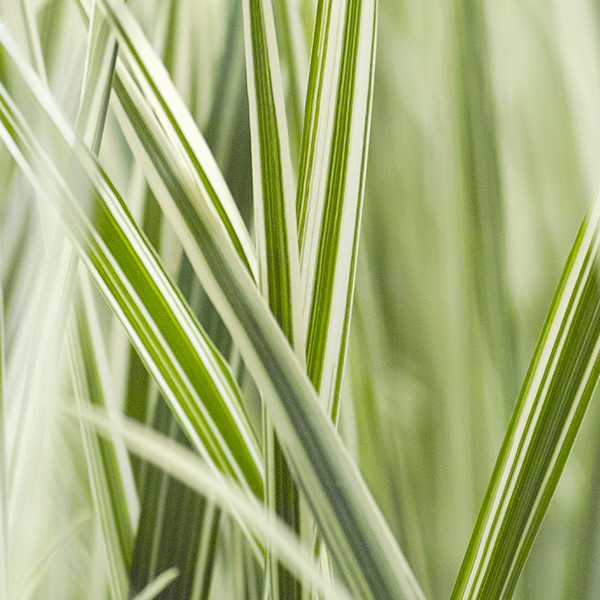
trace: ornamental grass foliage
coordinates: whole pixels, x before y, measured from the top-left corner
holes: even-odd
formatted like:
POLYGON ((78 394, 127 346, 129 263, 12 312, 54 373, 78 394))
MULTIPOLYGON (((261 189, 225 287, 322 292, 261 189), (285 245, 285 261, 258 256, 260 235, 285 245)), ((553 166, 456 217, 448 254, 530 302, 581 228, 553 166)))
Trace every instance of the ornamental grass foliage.
POLYGON ((0 0, 0 600, 109 600, 404 600, 597 599, 600 594, 600 410, 595 390, 600 370, 600 199, 600 11, 593 0, 426 0, 0 0))

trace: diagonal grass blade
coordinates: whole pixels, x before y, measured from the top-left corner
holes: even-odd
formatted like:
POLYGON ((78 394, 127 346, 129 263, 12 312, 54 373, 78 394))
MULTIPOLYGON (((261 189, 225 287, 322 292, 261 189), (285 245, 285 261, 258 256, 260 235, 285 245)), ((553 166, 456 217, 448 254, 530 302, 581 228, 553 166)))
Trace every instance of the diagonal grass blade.
POLYGON ((475 599, 507 599, 511 596, 554 492, 600 374, 600 257, 600 201, 596 194, 580 228, 557 289, 517 403, 452 595, 452 600, 475 599))

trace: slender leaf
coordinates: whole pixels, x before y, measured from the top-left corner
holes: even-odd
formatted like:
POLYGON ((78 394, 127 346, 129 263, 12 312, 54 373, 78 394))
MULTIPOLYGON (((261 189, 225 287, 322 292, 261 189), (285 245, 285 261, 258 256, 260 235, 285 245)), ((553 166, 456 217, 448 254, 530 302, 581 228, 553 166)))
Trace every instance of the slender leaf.
POLYGON ((213 106, 205 130, 205 137, 217 161, 220 166, 242 216, 247 224, 251 221, 253 208, 252 197, 252 188, 248 184, 252 177, 250 143, 248 98, 245 77, 243 29, 241 24, 242 14, 239 3, 235 2, 231 10, 227 27, 227 35, 222 58, 223 67, 220 71, 215 89, 213 106))
MULTIPOLYGON (((255 224, 259 259, 260 287, 279 325, 301 359, 304 354, 304 329, 302 322, 299 261, 291 159, 284 101, 271 0, 243 0, 244 22, 252 149, 255 224)), ((300 529, 299 496, 267 413, 265 417, 265 450, 267 473, 267 499, 278 515, 298 533, 300 529)), ((273 598, 301 598, 301 588, 284 568, 277 567, 277 561, 269 553, 267 569, 273 598)))
POLYGON ((90 423, 104 434, 117 433, 121 435, 129 448, 162 469, 221 506, 225 510, 240 524, 263 542, 267 541, 276 546, 287 566, 302 579, 306 579, 328 598, 348 600, 347 592, 337 582, 328 580, 320 574, 310 550, 299 544, 296 538, 282 522, 277 520, 254 498, 232 481, 217 477, 190 451, 173 441, 132 421, 124 421, 118 425, 109 422, 101 412, 88 409, 77 416, 90 423))
MULTIPOLYGON (((228 233, 228 243, 233 245, 252 273, 256 273, 256 258, 250 238, 242 219, 224 180, 204 140, 188 110, 177 93, 162 63, 123 3, 106 2, 102 0, 101 5, 113 26, 131 70, 131 75, 118 60, 116 70, 118 77, 116 83, 121 82, 125 85, 116 87, 119 99, 127 108, 133 105, 127 93, 139 93, 133 114, 124 109, 126 116, 135 121, 130 132, 136 135, 142 134, 141 145, 147 143, 140 126, 139 119, 146 119, 146 127, 153 127, 155 135, 161 135, 163 144, 153 151, 160 154, 165 167, 170 166, 171 177, 185 180, 189 196, 173 198, 175 209, 189 217, 199 210, 210 210, 228 233)), ((195 235, 193 224, 185 222, 180 225, 186 229, 186 235, 195 235)), ((157 200, 161 200, 162 195, 157 193, 157 200)))
MULTIPOLYGON (((269 408, 288 463, 296 480, 305 494, 344 580, 356 595, 366 598, 421 598, 422 594, 404 558, 399 550, 356 467, 347 454, 329 419, 319 406, 316 393, 256 287, 246 267, 232 245, 223 241, 228 232, 219 225, 211 211, 198 222, 197 236, 202 240, 201 253, 195 240, 186 235, 182 240, 192 264, 213 303, 222 316, 254 377, 258 382, 269 408)), ((107 260, 106 252, 99 253, 106 243, 116 244, 118 239, 117 256, 122 256, 131 248, 124 240, 135 239, 138 258, 147 261, 145 246, 137 241, 137 232, 118 197, 93 159, 71 138, 81 168, 90 175, 86 185, 95 184, 97 206, 115 229, 114 239, 99 240, 96 235, 91 246, 84 234, 93 234, 68 189, 61 185, 52 197, 69 201, 69 209, 62 212, 70 231, 83 238, 87 250, 95 250, 88 264, 94 273, 107 260)), ((31 137, 10 99, 2 89, 3 138, 34 184, 37 177, 28 169, 30 160, 46 165, 43 174, 49 178, 47 185, 38 185, 40 193, 50 194, 60 182, 55 181, 47 158, 40 155, 36 144, 25 143, 31 137)), ((105 270, 106 279, 98 275, 96 279, 134 339, 141 332, 132 326, 131 319, 139 314, 126 304, 127 313, 114 300, 115 289, 105 270)), ((161 291, 166 294, 164 274, 153 265, 153 281, 161 283, 161 291)), ((148 303, 148 294, 157 288, 150 287, 135 303, 136 308, 148 303)), ((155 370, 166 394, 171 390, 163 383, 168 372, 155 370)), ((149 307, 150 314, 163 308, 158 304, 149 307)), ((130 272, 130 282, 139 283, 138 276, 130 272)), ((181 411, 180 418, 185 425, 189 416, 181 411)), ((181 405, 173 402, 174 408, 180 411, 181 405)), ((112 269, 111 278, 119 272, 112 269)), ((35 86, 37 95, 44 94, 35 86)))
POLYGON ((305 308, 308 312, 307 349, 307 370, 327 409, 336 421, 352 304, 368 145, 375 53, 377 3, 370 0, 322 0, 318 5, 311 59, 297 201, 305 294, 305 308))
MULTIPOLYGON (((109 586, 112 596, 118 600, 125 600, 128 596, 128 584, 127 569, 132 550, 132 534, 129 522, 123 523, 120 517, 127 514, 114 501, 121 497, 114 493, 117 486, 110 484, 109 473, 118 474, 114 459, 113 448, 97 438, 86 423, 81 421, 82 440, 88 467, 94 510, 100 522, 106 554, 109 586)), ((77 405, 81 410, 87 401, 91 391, 93 401, 103 403, 94 374, 86 372, 86 367, 83 363, 84 349, 79 346, 76 337, 72 334, 69 345, 73 386, 77 405)), ((83 320, 79 319, 80 337, 83 320)))
MULTIPOLYGON (((71 190, 50 166, 39 142, 34 140, 3 89, 3 95, 7 102, 3 107, 5 134, 9 131, 15 136, 4 138, 20 161, 25 161, 21 151, 26 152, 28 162, 20 163, 27 171, 32 163, 40 170, 40 175, 28 173, 42 195, 49 195, 50 189, 54 200, 62 198, 69 202, 68 218, 72 233, 78 236, 79 251, 83 252, 94 279, 122 320, 132 339, 197 448, 210 461, 244 481, 258 494, 262 495, 262 474, 254 439, 243 414, 236 385, 225 364, 199 326, 130 217, 122 201, 96 164, 94 159, 69 130, 67 125, 53 108, 52 101, 24 64, 20 69, 29 75, 27 83, 33 86, 30 108, 52 108, 53 124, 46 115, 45 124, 54 136, 53 142, 68 152, 70 147, 91 166, 97 180, 95 184, 74 163, 75 174, 69 178, 71 190), (103 237, 96 232, 90 240, 91 224, 72 192, 89 194, 95 185, 112 199, 112 207, 105 204, 94 205, 100 198, 91 199, 96 221, 103 237), (120 223, 124 218, 129 231, 124 238, 120 223), (43 99, 44 107, 37 104, 38 98, 43 99), (45 177, 46 186, 37 177, 45 177), (21 144, 19 151, 14 143, 21 144)), ((6 31, 1 29, 3 49, 11 52, 10 57, 19 60, 18 50, 12 45, 6 31)))
MULTIPOLYGON (((163 600, 191 597, 197 580, 201 583, 200 598, 206 598, 210 587, 213 563, 212 557, 198 556, 203 546, 214 547, 218 530, 218 516, 211 511, 205 498, 194 493, 184 485, 153 466, 147 466, 142 491, 142 508, 130 572, 130 584, 135 593, 151 583, 157 573, 170 567, 176 568, 179 574, 177 579, 161 597, 163 600)), ((159 396, 155 401, 151 421, 153 428, 167 435, 181 444, 190 445, 163 398, 159 396)), ((191 299, 191 277, 193 273, 188 261, 183 259, 180 267, 179 284, 184 297, 191 299)))
POLYGON ((306 84, 308 77, 308 51, 301 18, 301 3, 297 0, 274 0, 273 7, 278 40, 278 46, 280 50, 283 75, 286 83, 286 104, 290 135, 290 149, 294 166, 298 162, 300 141, 302 134, 303 106, 306 95, 306 84))
MULTIPOLYGON (((197 553, 201 544, 202 537, 211 535, 211 528, 205 529, 204 524, 206 516, 206 500, 196 495, 184 485, 153 466, 149 465, 143 489, 141 518, 136 539, 130 574, 131 589, 134 593, 138 593, 156 578, 158 573, 172 567, 177 569, 179 577, 163 594, 164 599, 190 597, 195 575, 197 553)), ((186 440, 162 397, 156 404, 153 428, 182 443, 186 440)))
POLYGON ((466 554, 452 595, 452 599, 479 598, 484 599, 510 598, 552 497, 600 374, 600 288, 598 251, 600 244, 600 203, 596 195, 576 238, 545 323, 502 447, 466 554))
MULTIPOLYGON (((78 347, 73 356, 73 361, 80 361, 85 385, 81 395, 94 405, 105 409, 114 417, 119 407, 115 405, 106 349, 102 339, 100 326, 92 294, 91 283, 87 276, 87 272, 79 268, 79 279, 81 294, 77 299, 79 303, 76 318, 76 326, 73 330, 74 342, 78 347)), ((133 549, 133 534, 139 519, 140 509, 130 464, 125 449, 117 444, 109 445, 103 440, 98 440, 99 455, 102 461, 111 507, 111 513, 115 521, 122 556, 126 566, 130 566, 133 549)))
POLYGON ((109 26, 94 2, 94 10, 92 19, 90 23, 84 78, 76 125, 76 130, 89 144, 94 153, 98 155, 105 124, 117 52, 117 48, 109 26))
POLYGON ((244 22, 246 46, 246 57, 252 148, 254 202, 260 273, 260 286, 281 328, 301 357, 304 337, 301 324, 301 312, 298 305, 300 299, 299 260, 294 205, 294 188, 288 134, 272 10, 270 0, 244 0, 244 22))

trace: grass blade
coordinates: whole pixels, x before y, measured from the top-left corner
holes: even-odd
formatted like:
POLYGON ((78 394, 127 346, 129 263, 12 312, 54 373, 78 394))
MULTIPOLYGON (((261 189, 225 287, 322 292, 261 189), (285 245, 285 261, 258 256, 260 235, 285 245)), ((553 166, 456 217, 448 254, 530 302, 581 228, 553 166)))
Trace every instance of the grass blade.
POLYGON ((94 9, 89 28, 89 37, 82 90, 75 130, 88 143, 94 154, 98 155, 105 124, 117 52, 117 48, 109 27, 94 1, 94 9))
MULTIPOLYGON (((118 600, 125 600, 128 596, 128 583, 127 568, 131 557, 132 531, 125 532, 119 517, 124 514, 114 499, 119 497, 114 494, 115 486, 110 484, 109 473, 118 474, 114 460, 113 448, 103 440, 98 440, 87 424, 82 420, 80 424, 82 440, 88 468, 90 484, 95 512, 99 519, 106 553, 108 580, 112 597, 118 600)), ((87 371, 82 358, 84 349, 79 346, 74 335, 71 335, 69 351, 71 359, 71 370, 76 403, 80 411, 88 400, 88 392, 95 392, 93 379, 87 371)), ((95 397, 96 401, 102 400, 95 397)))
MULTIPOLYGON (((246 68, 250 113, 252 151, 255 224, 259 263, 260 287, 280 327, 302 361, 304 354, 304 334, 302 322, 299 261, 292 168, 284 100, 271 0, 244 0, 243 5, 246 52, 246 68)), ((267 470, 267 500, 279 516, 299 534, 300 528, 299 494, 293 482, 278 440, 266 414, 265 419, 265 450, 267 470)), ((300 598, 302 593, 299 585, 284 568, 279 566, 269 552, 267 570, 272 598, 300 598)))
MULTIPOLYGON (((31 134, 6 92, 2 90, 5 141, 23 168, 29 170, 32 164, 41 169, 40 175, 27 174, 43 196, 53 189, 53 200, 63 199, 69 201, 69 225, 83 247, 79 247, 95 280, 123 322, 129 334, 197 448, 209 460, 248 484, 257 494, 262 495, 262 474, 254 439, 243 414, 236 385, 224 362, 202 330, 157 261, 155 255, 129 216, 120 198, 97 166, 93 157, 72 134, 52 105, 52 101, 43 88, 37 85, 34 74, 21 64, 21 72, 27 72, 32 109, 50 109, 53 123, 46 114, 44 123, 54 137, 53 142, 65 152, 71 147, 98 178, 94 183, 80 170, 69 180, 76 190, 93 190, 96 185, 113 204, 92 206, 102 237, 94 230, 68 185, 50 166, 40 144, 31 134), (123 218, 128 225, 126 235, 119 224, 123 218), (39 181, 38 176, 46 177, 45 185, 39 181), (95 237, 90 241, 87 231, 95 237)), ((3 46, 5 60, 19 60, 18 50, 12 45, 6 31, 0 32, 3 46)))
POLYGON ((307 370, 327 409, 336 421, 352 303, 368 144, 375 55, 377 4, 372 0, 323 1, 318 5, 311 61, 301 159, 297 202, 302 268, 306 294, 305 308, 308 312, 307 353, 307 370))
MULTIPOLYGON (((132 133, 143 136, 139 143, 143 145, 149 143, 139 121, 140 109, 148 127, 154 128, 154 135, 161 135, 163 143, 152 151, 175 172, 170 176, 186 180, 189 195, 184 198, 176 195, 174 208, 189 217, 198 210, 208 210, 214 213, 228 234, 228 243, 233 245, 252 273, 256 275, 256 259, 252 243, 242 219, 224 180, 204 139, 200 133, 187 108, 177 93, 164 66, 146 39, 137 23, 123 3, 103 0, 101 5, 117 36, 135 82, 118 62, 117 67, 118 80, 125 85, 116 88, 120 101, 124 103, 126 116, 133 120, 132 133), (126 88, 129 93, 135 85, 141 93, 134 104, 127 98, 126 88), (131 115, 127 108, 133 109, 131 115)), ((183 222, 180 226, 191 229, 185 235, 194 235, 193 225, 183 222)), ((159 201, 162 195, 156 194, 159 201)))
MULTIPOLYGON (((149 465, 146 469, 142 491, 142 508, 130 572, 130 584, 134 593, 150 584, 158 572, 169 567, 175 567, 179 574, 178 578, 162 596, 163 600, 191 597, 198 578, 202 584, 201 598, 205 598, 210 586, 213 562, 212 557, 204 558, 201 566, 199 552, 203 546, 214 547, 218 530, 215 524, 215 511, 211 511, 205 498, 194 493, 179 481, 153 466, 149 465)), ((185 436, 161 395, 155 400, 152 421, 153 428, 184 445, 189 445, 185 436)), ((192 295, 192 272, 188 261, 184 258, 181 262, 179 277, 180 290, 189 301, 192 295)))
MULTIPOLYGON (((81 372, 79 379, 86 384, 81 388, 80 398, 87 400, 97 407, 105 408, 113 418, 119 409, 115 401, 108 361, 107 351, 102 338, 100 325, 87 272, 79 268, 80 295, 76 319, 76 328, 73 332, 74 342, 77 346, 77 351, 72 353, 74 361, 81 361, 81 372)), ((128 455, 123 447, 115 443, 111 445, 102 440, 98 440, 97 444, 106 482, 112 517, 114 518, 124 565, 130 566, 133 549, 133 535, 139 519, 140 509, 128 455)))
POLYGON ((333 600, 348 600, 347 592, 336 582, 326 579, 320 574, 310 550, 300 545, 296 538, 282 522, 277 520, 260 504, 232 481, 216 477, 196 456, 180 445, 162 435, 131 421, 124 421, 118 425, 109 422, 98 410, 86 410, 80 416, 106 435, 111 432, 120 434, 129 448, 146 459, 219 505, 230 514, 239 524, 243 525, 242 530, 248 530, 262 542, 270 542, 276 546, 287 566, 302 579, 309 581, 324 596, 333 600))
POLYGON ((453 600, 472 598, 496 599, 510 598, 552 497, 600 374, 600 290, 598 249, 600 245, 600 203, 596 195, 577 236, 558 287, 514 412, 452 595, 453 600))
MULTIPOLYGON (((195 239, 185 236, 182 241, 192 264, 213 303, 221 315, 252 374, 260 386, 294 477, 305 494, 344 580, 355 594, 362 598, 423 598, 418 585, 364 483, 327 416, 321 409, 314 389, 260 294, 246 267, 213 213, 209 211, 197 222, 202 251, 195 239)), ((69 135, 78 163, 73 165, 80 182, 96 192, 95 207, 114 233, 101 240, 89 226, 69 190, 55 176, 47 157, 40 154, 38 144, 30 142, 30 134, 9 97, 2 91, 3 138, 41 194, 53 193, 53 198, 69 202, 68 210, 62 212, 70 231, 86 244, 83 256, 114 310, 121 316, 133 340, 139 343, 139 336, 146 330, 132 325, 133 316, 147 318, 136 307, 145 305, 156 293, 156 284, 165 295, 170 288, 163 272, 149 258, 147 249, 115 191, 90 155, 69 135), (137 296, 134 303, 116 301, 115 294, 123 292, 111 280, 120 272, 113 268, 102 277, 98 271, 109 257, 104 250, 109 243, 117 256, 129 256, 135 266, 141 259, 146 269, 152 267, 153 285, 144 284, 144 293, 137 296), (30 162, 43 167, 42 174, 49 179, 46 185, 40 185, 30 167, 30 162), (94 235, 92 246, 86 237, 94 235)), ((148 363, 167 395, 171 393, 172 403, 184 424, 189 425, 193 414, 184 412, 191 404, 182 404, 165 383, 171 372, 157 366, 165 364, 159 348, 140 343, 148 363)), ((164 335, 176 335, 186 349, 190 339, 180 332, 181 321, 172 319, 159 302, 148 307, 148 314, 162 313, 157 326, 166 321, 175 331, 157 329, 164 335)), ((231 452, 243 452, 244 466, 251 462, 244 435, 235 429, 232 436, 243 439, 238 446, 231 445, 231 452)), ((127 269, 128 285, 144 283, 130 263, 122 264, 127 269)), ((181 351, 182 347, 167 343, 163 347, 181 351)), ((182 308, 178 319, 187 319, 188 311, 182 308)), ((196 350, 207 360, 204 347, 200 344, 196 350)), ((199 436, 194 427, 185 427, 188 433, 199 436)), ((36 92, 43 97, 43 91, 35 85, 36 92)), ((235 476, 238 469, 230 466, 235 476)), ((196 368, 204 369, 202 361, 196 368)))
POLYGON ((303 337, 301 314, 298 304, 300 290, 298 248, 294 204, 294 188, 286 118, 275 32, 275 28, 270 0, 244 0, 244 23, 246 46, 246 58, 252 147, 255 224, 259 258, 260 286, 282 330, 302 357, 303 337))
POLYGON ((301 19, 301 3, 297 0, 274 0, 273 8, 284 77, 287 82, 286 89, 286 104, 290 135, 290 149, 294 165, 297 166, 302 129, 304 103, 306 96, 306 84, 308 77, 308 55, 304 29, 301 19))
MULTIPOLYGON (((142 508, 130 573, 130 583, 133 593, 137 593, 151 583, 158 573, 170 567, 176 568, 179 574, 178 578, 163 595, 164 600, 190 597, 195 578, 197 555, 204 536, 210 539, 213 534, 212 528, 205 528, 205 521, 207 513, 207 500, 195 494, 187 487, 150 464, 147 469, 141 500, 142 508)), ((160 398, 157 403, 152 424, 154 429, 183 445, 186 440, 164 400, 160 398)), ((211 564, 207 564, 209 582, 211 564)))
POLYGON ((163 572, 152 581, 138 594, 132 600, 152 600, 158 596, 163 591, 178 577, 178 573, 177 569, 172 568, 163 572))

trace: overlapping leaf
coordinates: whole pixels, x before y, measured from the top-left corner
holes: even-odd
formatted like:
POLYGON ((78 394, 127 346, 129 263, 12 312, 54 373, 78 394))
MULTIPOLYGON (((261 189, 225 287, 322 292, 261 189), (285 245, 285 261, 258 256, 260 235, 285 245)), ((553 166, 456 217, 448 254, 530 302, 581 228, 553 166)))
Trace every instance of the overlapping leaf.
MULTIPOLYGON (((177 414, 187 433, 207 459, 249 485, 258 495, 262 495, 262 473, 255 442, 242 411, 236 385, 224 362, 204 333, 158 262, 155 255, 131 219, 119 196, 89 153, 73 135, 54 107, 51 99, 24 64, 19 66, 29 79, 22 82, 22 92, 30 94, 30 107, 46 127, 53 143, 66 155, 73 149, 81 163, 72 163, 73 173, 63 180, 52 166, 39 140, 35 138, 4 91, 4 131, 13 133, 5 140, 22 164, 42 195, 65 200, 69 207, 64 215, 95 280, 123 322, 133 342, 177 414), (101 190, 111 206, 94 197, 94 189, 101 190), (99 229, 93 230, 86 209, 91 212, 99 229), (83 208, 76 196, 82 196, 92 204, 83 208), (79 165, 85 165, 96 180, 90 179, 79 165)), ((19 60, 18 50, 13 46, 6 31, 2 30, 4 61, 19 60)))
MULTIPOLYGON (((227 325, 260 387, 267 402, 285 453, 295 478, 301 485, 346 582, 358 596, 375 598, 421 597, 417 584, 354 465, 346 453, 329 419, 319 407, 316 394, 279 327, 261 297, 247 269, 232 244, 224 241, 228 231, 220 225, 213 212, 207 210, 196 224, 195 232, 201 244, 189 236, 183 236, 182 242, 201 281, 227 325)), ((69 201, 69 209, 63 214, 70 230, 83 240, 94 262, 90 264, 93 273, 105 260, 104 243, 119 244, 114 248, 119 256, 133 256, 126 241, 136 232, 111 186, 88 154, 74 139, 69 139, 77 157, 77 176, 100 195, 93 196, 100 216, 114 230, 114 239, 100 240, 96 236, 86 242, 84 233, 95 234, 85 228, 84 215, 66 189, 53 179, 51 167, 37 145, 29 143, 30 134, 7 94, 3 93, 4 138, 35 184, 38 170, 49 178, 48 185, 38 186, 41 192, 69 201), (33 161, 36 166, 34 173, 28 167, 33 161)), ((149 300, 136 297, 138 310, 134 314, 132 304, 112 305, 121 315, 133 338, 141 332, 130 323, 149 300)), ((96 280, 109 298, 118 290, 113 279, 119 272, 113 267, 96 280)), ((164 274, 154 266, 152 275, 155 282, 165 282, 164 274)), ((162 385, 167 373, 157 369, 155 375, 162 385)), ((135 249, 146 259, 145 245, 135 249)), ((163 308, 153 304, 148 311, 155 312, 163 308)), ((184 413, 179 415, 183 423, 188 415, 184 413)), ((118 14, 124 14, 125 8, 120 5, 118 14)), ((146 296, 154 288, 148 286, 146 296)))
POLYGON ((348 600, 347 592, 337 581, 325 578, 320 572, 310 551, 306 546, 302 546, 288 528, 241 488, 231 481, 216 478, 203 463, 183 446, 151 430, 144 428, 133 422, 110 423, 100 411, 87 409, 79 414, 80 419, 92 425, 105 435, 115 434, 122 435, 128 447, 164 471, 186 483, 190 488, 204 495, 231 515, 249 535, 253 535, 262 543, 270 543, 278 549, 286 565, 300 578, 312 583, 317 591, 332 600, 348 600))
POLYGON ((376 33, 376 2, 369 0, 322 0, 318 5, 313 43, 301 155, 297 202, 303 283, 305 287, 305 309, 307 317, 307 368, 310 378, 335 420, 337 411, 352 303, 369 134, 376 33))
MULTIPOLYGON (((258 244, 260 287, 280 327, 294 348, 299 359, 304 360, 304 327, 302 322, 300 274, 293 177, 285 108, 274 22, 270 0, 243 0, 246 49, 246 69, 248 85, 252 149, 255 226, 258 244)), ((293 482, 277 436, 273 434, 269 416, 265 414, 265 450, 268 487, 267 501, 298 534, 300 530, 299 494, 293 482)), ((301 596, 301 589, 285 569, 279 569, 269 554, 267 570, 273 597, 297 599, 301 596)))

